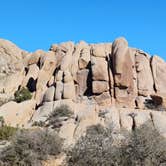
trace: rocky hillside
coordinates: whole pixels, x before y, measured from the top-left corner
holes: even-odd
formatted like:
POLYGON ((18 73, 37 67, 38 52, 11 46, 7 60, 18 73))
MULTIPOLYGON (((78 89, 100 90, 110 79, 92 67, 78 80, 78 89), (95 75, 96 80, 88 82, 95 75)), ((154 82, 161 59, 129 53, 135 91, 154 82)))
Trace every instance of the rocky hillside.
MULTIPOLYGON (((6 123, 14 126, 18 125, 23 126, 30 126, 33 122, 46 120, 46 116, 59 105, 64 104, 69 105, 74 112, 76 118, 81 124, 80 130, 89 124, 111 122, 115 124, 116 128, 124 127, 131 130, 133 123, 133 119, 139 125, 150 119, 163 135, 166 133, 165 124, 166 126, 166 116, 165 111, 166 103, 166 65, 165 61, 156 55, 152 56, 139 49, 129 47, 128 42, 123 38, 118 38, 112 43, 89 44, 83 41, 76 44, 72 42, 68 42, 57 44, 53 44, 48 52, 38 50, 32 54, 22 50, 12 43, 6 40, 0 39, 0 100, 1 104, 0 109, 0 116, 4 117, 6 123), (27 88, 32 93, 32 99, 19 103, 13 101, 15 92, 23 88, 27 88)), ((67 132, 68 128, 73 132, 76 127, 73 122, 69 122, 62 127, 62 134, 69 138, 72 134, 67 132)), ((79 127, 77 127, 78 131, 79 134, 79 127)))

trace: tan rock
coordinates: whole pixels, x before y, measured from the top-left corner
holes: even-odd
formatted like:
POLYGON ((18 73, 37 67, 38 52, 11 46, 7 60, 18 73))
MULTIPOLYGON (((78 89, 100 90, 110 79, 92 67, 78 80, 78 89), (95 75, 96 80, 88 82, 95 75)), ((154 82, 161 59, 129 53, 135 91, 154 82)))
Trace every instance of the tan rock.
POLYGON ((54 85, 55 83, 55 77, 53 76, 52 75, 49 81, 48 80, 48 85, 49 87, 54 85))
POLYGON ((82 94, 83 96, 86 91, 88 87, 87 82, 88 84, 88 78, 89 70, 88 69, 84 69, 77 72, 77 81, 79 90, 78 88, 78 94, 82 96, 82 94))
POLYGON ((159 93, 166 93, 165 82, 166 84, 166 73, 165 68, 166 70, 166 64, 164 60, 157 56, 153 56, 151 62, 152 69, 153 73, 155 88, 158 94, 159 93))
POLYGON ((30 55, 28 63, 30 65, 34 64, 38 64, 41 57, 41 56, 45 55, 45 52, 42 50, 38 50, 33 53, 31 54, 30 55))
POLYGON ((147 111, 138 111, 131 109, 120 109, 120 117, 121 127, 130 131, 131 131, 134 124, 132 117, 132 115, 133 115, 135 123, 135 127, 138 127, 142 125, 148 121, 148 120, 152 120, 150 118, 150 111, 146 110, 147 111))
POLYGON ((79 68, 82 69, 86 68, 88 65, 90 61, 90 49, 88 45, 87 47, 82 49, 80 53, 80 57, 78 62, 79 64, 79 68))
POLYGON ((60 65, 60 69, 63 71, 67 70, 71 68, 72 60, 72 55, 74 50, 74 46, 73 42, 67 42, 65 43, 61 43, 61 46, 65 47, 67 50, 66 54, 65 55, 62 60, 61 64, 60 65))
MULTIPOLYGON (((23 81, 21 86, 24 87, 26 87, 29 81, 30 85, 31 83, 33 87, 34 85, 32 84, 35 84, 31 81, 34 81, 35 82, 38 76, 39 72, 39 67, 35 64, 33 64, 28 67, 28 72, 23 81)), ((34 87, 33 89, 35 89, 34 87)))
POLYGON ((106 43, 104 44, 105 48, 105 53, 107 57, 111 57, 112 53, 112 43, 106 43))
POLYGON ((58 100, 62 99, 63 89, 64 87, 62 82, 61 81, 57 81, 56 83, 55 96, 55 100, 58 100))
POLYGON ((96 101, 98 105, 103 106, 107 106, 105 107, 111 106, 112 102, 112 100, 109 92, 103 92, 103 93, 94 97, 94 98, 96 101))
POLYGON ((45 102, 42 104, 43 105, 39 107, 34 113, 31 120, 32 125, 34 122, 38 122, 42 121, 42 122, 46 121, 46 120, 51 113, 54 109, 54 102, 45 102))
POLYGON ((56 87, 52 86, 48 88, 45 93, 43 98, 43 102, 49 102, 54 101, 55 88, 56 87))
POLYGON ((129 48, 128 49, 128 44, 126 40, 123 38, 119 38, 115 40, 112 46, 112 52, 113 66, 114 78, 115 82, 114 86, 116 87, 115 90, 115 95, 116 99, 119 104, 121 103, 125 105, 125 103, 128 105, 134 105, 134 101, 136 94, 134 75, 134 71, 133 67, 135 64, 134 65, 133 55, 129 48))
POLYGON ((64 83, 67 83, 73 81, 73 79, 71 73, 68 71, 70 70, 66 70, 64 73, 64 83))
POLYGON ((59 70, 57 74, 56 75, 56 81, 62 81, 63 77, 63 71, 59 70))
POLYGON ((71 82, 65 83, 64 82, 63 95, 63 99, 75 99, 76 95, 75 97, 75 88, 74 83, 72 80, 71 82))
POLYGON ((35 121, 39 122, 40 121, 45 121, 51 113, 53 111, 57 108, 55 107, 58 107, 62 105, 67 105, 70 109, 70 110, 74 112, 75 110, 75 103, 72 103, 74 102, 70 99, 67 99, 63 100, 59 100, 51 102, 44 102, 43 105, 38 108, 37 111, 36 110, 32 118, 31 123, 35 122, 35 121))
POLYGON ((136 63, 137 79, 138 93, 141 95, 145 96, 149 96, 148 95, 153 93, 154 92, 153 87, 154 83, 151 70, 150 65, 150 61, 149 57, 146 53, 138 51, 137 50, 136 57, 136 63))
POLYGON ((47 55, 43 65, 40 71, 39 72, 38 78, 37 80, 36 91, 35 98, 37 102, 37 104, 40 104, 41 100, 41 99, 43 96, 43 94, 46 89, 47 82, 49 81, 54 72, 56 68, 57 62, 58 61, 57 58, 53 52, 49 52, 47 55))
POLYGON ((18 90, 18 88, 22 83, 24 76, 24 71, 20 72, 17 72, 4 77, 0 77, 0 92, 3 93, 9 94, 13 95, 16 90, 18 90))
POLYGON ((166 137, 166 127, 165 129, 166 123, 166 113, 164 112, 152 111, 151 114, 153 121, 153 123, 155 127, 159 132, 162 136, 166 137))
POLYGON ((19 104, 12 101, 3 105, 4 106, 0 107, 0 117, 1 115, 4 119, 6 124, 9 125, 16 127, 18 126, 21 127, 26 127, 28 124, 28 122, 31 118, 35 110, 35 101, 33 100, 29 100, 27 101, 23 101, 25 102, 19 103, 19 104))
POLYGON ((135 101, 136 103, 136 107, 140 109, 144 109, 145 107, 145 97, 141 96, 137 96, 135 101))
POLYGON ((99 94, 103 92, 105 92, 109 90, 109 86, 107 81, 93 81, 92 84, 92 90, 94 94, 99 94))
POLYGON ((78 63, 80 55, 81 50, 82 48, 85 44, 85 42, 79 42, 79 43, 75 45, 75 51, 73 53, 72 60, 71 69, 71 73, 73 77, 74 80, 76 80, 76 74, 79 69, 79 64, 78 63))
POLYGON ((104 44, 96 44, 92 46, 92 52, 93 56, 100 57, 106 57, 105 46, 104 44))
POLYGON ((109 80, 108 75, 108 68, 106 60, 103 58, 91 56, 92 72, 92 79, 95 81, 107 81, 109 80))

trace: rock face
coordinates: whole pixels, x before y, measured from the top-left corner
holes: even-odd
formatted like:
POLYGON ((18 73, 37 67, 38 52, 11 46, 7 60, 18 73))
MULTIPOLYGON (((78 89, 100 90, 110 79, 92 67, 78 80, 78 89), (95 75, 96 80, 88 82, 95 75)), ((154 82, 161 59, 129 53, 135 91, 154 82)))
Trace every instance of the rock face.
POLYGON ((165 93, 166 95, 166 89, 165 87, 166 79, 165 75, 166 77, 166 64, 164 60, 157 56, 153 56, 152 59, 151 63, 152 67, 153 75, 154 79, 154 83, 155 89, 157 93, 165 93))
POLYGON ((152 71, 150 65, 150 56, 147 54, 143 52, 139 51, 137 51, 136 54, 136 66, 137 76, 137 80, 138 94, 142 96, 148 96, 148 95, 153 93, 154 91, 153 87, 154 85, 153 77, 152 75, 152 71))
POLYGON ((134 67, 135 65, 133 60, 134 58, 128 46, 128 45, 127 41, 123 38, 119 38, 115 40, 113 44, 112 56, 113 60, 113 69, 115 84, 115 96, 118 103, 120 104, 122 103, 123 105, 126 104, 130 106, 134 105, 135 95, 136 90, 134 84, 134 67))
MULTIPOLYGON (((27 87, 32 94, 33 92, 33 100, 35 104, 37 111, 34 116, 39 116, 43 114, 48 114, 44 110, 52 111, 55 103, 66 100, 70 100, 76 104, 81 103, 85 98, 87 103, 92 100, 99 109, 97 110, 113 107, 121 108, 126 107, 132 109, 144 109, 147 100, 151 100, 154 102, 158 102, 161 98, 162 104, 165 108, 166 90, 166 69, 166 62, 157 56, 150 57, 146 52, 135 48, 130 48, 126 39, 120 37, 112 43, 89 44, 83 41, 76 44, 70 41, 68 42, 57 44, 53 44, 48 52, 38 50, 33 53, 29 53, 22 50, 9 41, 0 39, 0 100, 5 101, 13 97, 13 93, 21 87, 27 87)), ((0 108, 0 114, 7 108, 13 107, 18 113, 21 104, 9 103, 9 105, 3 105, 0 108)), ((122 119, 123 126, 131 126, 127 123, 126 113, 120 112, 122 119)), ((25 108, 25 110, 29 110, 29 107, 25 108)), ((116 113, 116 118, 111 119, 118 119, 116 113)), ((140 115, 137 119, 141 119, 140 115)), ((130 124, 131 119, 128 122, 130 124)))

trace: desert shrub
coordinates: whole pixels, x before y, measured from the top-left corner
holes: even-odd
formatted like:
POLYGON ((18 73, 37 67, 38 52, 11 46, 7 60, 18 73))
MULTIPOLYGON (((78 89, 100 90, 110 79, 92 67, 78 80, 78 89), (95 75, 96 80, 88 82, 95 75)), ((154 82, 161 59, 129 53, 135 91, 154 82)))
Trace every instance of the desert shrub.
POLYGON ((157 97, 161 100, 161 101, 160 102, 156 102, 155 99, 146 99, 145 102, 145 108, 150 109, 156 111, 166 111, 166 110, 165 106, 162 105, 162 98, 160 99, 160 97, 157 97))
POLYGON ((160 135, 159 133, 153 126, 150 122, 149 122, 139 127, 141 128, 136 128, 136 130, 130 133, 127 139, 128 139, 127 144, 122 144, 121 147, 116 149, 116 153, 114 155, 114 160, 117 165, 121 165, 126 166, 130 165, 131 166, 138 166, 142 165, 143 166, 147 166, 166 165, 166 142, 165 138, 160 135))
POLYGON ((0 116, 0 127, 3 127, 5 125, 5 121, 3 116, 0 116))
POLYGON ((31 93, 28 89, 23 87, 24 88, 19 89, 21 90, 16 91, 14 95, 15 99, 15 101, 19 103, 26 100, 30 100, 32 98, 32 94, 31 93))
POLYGON ((33 122, 32 126, 45 127, 46 123, 45 125, 45 122, 41 121, 34 121, 34 124, 33 122))
POLYGON ((16 132, 17 130, 18 129, 10 126, 4 125, 1 127, 0 128, 0 141, 3 140, 9 140, 16 132))
POLYGON ((67 120, 73 116, 73 113, 69 107, 70 106, 65 105, 61 105, 57 107, 56 107, 53 112, 51 112, 47 119, 48 125, 48 126, 52 126, 52 128, 57 128, 61 126, 62 126, 62 122, 67 120))
POLYGON ((90 126, 87 130, 86 135, 81 137, 72 149, 68 151, 67 155, 68 155, 67 161, 69 166, 84 166, 89 165, 93 166, 110 165, 112 164, 112 160, 111 157, 113 150, 112 151, 113 146, 113 142, 112 133, 111 129, 107 129, 100 125, 93 125, 95 126, 90 126))
POLYGON ((19 131, 12 140, 10 145, 1 152, 0 156, 0 160, 3 165, 8 166, 26 166, 24 165, 31 166, 40 166, 42 165, 42 161, 47 159, 50 156, 48 155, 52 155, 56 156, 61 152, 62 142, 61 138, 54 132, 54 133, 47 130, 40 130, 42 129, 34 130, 25 130, 25 129, 19 131))
POLYGON ((125 133, 121 133, 125 138, 120 141, 120 144, 116 144, 113 140, 112 134, 110 129, 106 129, 99 125, 88 128, 85 136, 81 137, 72 149, 67 152, 67 162, 69 166, 84 166, 88 165, 97 166, 108 166, 106 165, 113 166, 161 166, 166 165, 166 140, 158 132, 152 125, 150 122, 149 122, 131 132, 125 133))

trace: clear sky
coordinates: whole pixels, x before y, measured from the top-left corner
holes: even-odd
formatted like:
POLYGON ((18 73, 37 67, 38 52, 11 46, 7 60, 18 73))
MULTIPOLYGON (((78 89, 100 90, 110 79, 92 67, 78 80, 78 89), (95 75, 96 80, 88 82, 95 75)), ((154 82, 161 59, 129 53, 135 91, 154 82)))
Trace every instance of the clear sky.
POLYGON ((37 49, 41 49, 48 50, 51 44, 71 40, 77 42, 81 40, 84 40, 91 43, 102 42, 111 42, 116 38, 123 35, 128 41, 130 46, 140 48, 151 54, 157 54, 165 59, 166 59, 166 0, 0 0, 0 38, 9 39, 23 49, 31 52, 37 49))

